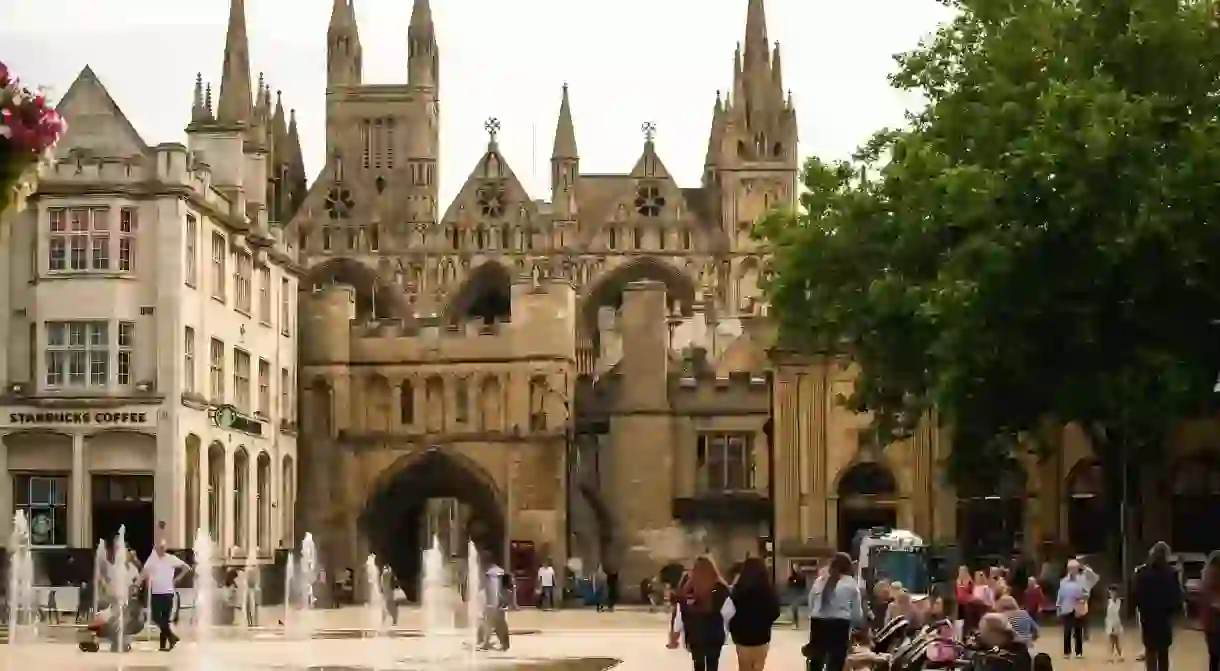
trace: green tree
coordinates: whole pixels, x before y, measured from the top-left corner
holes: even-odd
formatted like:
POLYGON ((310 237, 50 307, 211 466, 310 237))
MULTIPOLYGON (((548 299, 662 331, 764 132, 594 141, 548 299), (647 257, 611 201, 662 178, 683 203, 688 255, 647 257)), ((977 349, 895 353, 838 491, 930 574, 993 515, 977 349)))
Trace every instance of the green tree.
POLYGON ((775 250, 767 291, 789 346, 847 354, 861 369, 851 406, 874 414, 877 429, 885 438, 905 435, 931 406, 955 434, 949 473, 956 481, 996 472, 995 464, 1012 458, 1017 444, 1052 451, 1049 428, 1076 420, 1090 433, 1117 491, 1119 452, 1137 462, 1156 455, 1169 428, 1185 417, 1198 416, 1210 400, 1220 367, 1220 33, 1215 0, 947 0, 956 15, 913 51, 899 56, 894 86, 923 94, 928 105, 903 128, 879 131, 850 162, 807 161, 799 211, 773 213, 757 229, 775 250))

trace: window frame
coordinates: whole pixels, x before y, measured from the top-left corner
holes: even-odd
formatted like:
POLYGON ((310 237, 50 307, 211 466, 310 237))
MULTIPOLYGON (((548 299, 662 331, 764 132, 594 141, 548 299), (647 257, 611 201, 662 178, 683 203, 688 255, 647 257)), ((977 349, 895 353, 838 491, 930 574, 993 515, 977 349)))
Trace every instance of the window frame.
POLYGON ((209 343, 209 390, 212 402, 218 404, 224 403, 225 398, 225 365, 226 351, 224 341, 213 337, 209 343))
POLYGON ((219 231, 213 231, 211 238, 211 254, 212 278, 211 297, 222 303, 227 303, 227 237, 219 231))
POLYGON ((49 390, 104 390, 110 386, 110 322, 102 320, 48 320, 43 323, 43 386, 49 390), (62 337, 55 338, 52 333, 61 328, 62 337), (94 372, 96 368, 100 370, 100 382, 94 372))
POLYGON ((696 490, 702 493, 725 493, 752 492, 757 490, 756 463, 754 452, 754 434, 748 431, 702 431, 697 436, 695 462, 696 490), (734 451, 740 454, 740 463, 736 466, 739 470, 740 482, 734 482, 734 451), (718 479, 712 470, 721 470, 718 479), (719 452, 719 460, 715 459, 715 452, 719 452), (740 447, 739 451, 733 448, 740 447))
POLYGON ((184 327, 183 342, 183 364, 184 368, 183 375, 183 385, 185 393, 197 393, 197 379, 195 357, 197 336, 194 327, 188 325, 184 327))
POLYGON ((250 352, 234 346, 233 351, 233 386, 234 390, 233 399, 233 404, 240 412, 251 413, 251 396, 252 358, 250 352))

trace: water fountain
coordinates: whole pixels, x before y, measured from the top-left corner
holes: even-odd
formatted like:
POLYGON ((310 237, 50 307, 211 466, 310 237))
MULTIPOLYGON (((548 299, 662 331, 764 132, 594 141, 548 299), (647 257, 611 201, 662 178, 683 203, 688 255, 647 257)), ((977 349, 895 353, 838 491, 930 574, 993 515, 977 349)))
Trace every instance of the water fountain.
POLYGON ((105 592, 107 584, 107 577, 109 570, 109 563, 105 541, 100 539, 96 548, 93 574, 92 595, 92 613, 96 615, 102 608, 105 602, 105 592))
POLYGON ((260 567, 257 560, 257 551, 252 549, 246 556, 242 574, 237 584, 237 600, 244 618, 246 628, 251 627, 254 621, 253 612, 257 610, 258 604, 258 584, 260 567))
POLYGON ((426 658, 429 662, 436 663, 449 657, 447 648, 455 633, 454 616, 449 591, 444 557, 438 538, 434 536, 431 546, 423 552, 423 568, 421 598, 422 630, 426 658))
POLYGON ((366 625, 374 640, 371 658, 374 670, 390 668, 393 663, 389 647, 390 641, 386 613, 386 594, 382 591, 381 578, 381 571, 378 566, 375 555, 370 554, 366 560, 365 568, 368 597, 366 604, 366 625))
POLYGON ((483 575, 476 546, 473 541, 469 541, 467 549, 466 596, 467 633, 466 637, 470 647, 470 655, 469 666, 474 667, 476 663, 475 653, 480 643, 480 626, 483 613, 483 604, 484 600, 482 588, 483 575))
POLYGON ((284 581, 284 612, 281 624, 284 630, 285 636, 290 636, 294 634, 297 623, 294 613, 295 597, 296 562, 294 557, 290 552, 286 558, 284 581))
POLYGON ((193 545, 194 561, 194 581, 196 597, 195 606, 195 669, 205 669, 209 659, 215 621, 214 612, 216 593, 215 577, 213 571, 213 544, 209 533, 201 527, 195 534, 193 545))
POLYGON ((8 617, 8 638, 10 645, 31 642, 37 638, 37 601, 34 586, 34 564, 31 551, 30 534, 27 520, 23 511, 18 510, 13 516, 13 524, 8 546, 10 561, 8 587, 9 610, 8 617))
POLYGON ((114 559, 109 565, 108 586, 108 591, 113 610, 117 617, 118 626, 117 647, 120 652, 127 652, 129 644, 126 637, 127 609, 129 605, 128 600, 134 576, 128 558, 128 551, 125 535, 125 526, 120 526, 118 533, 114 541, 113 551, 114 559))
POLYGON ((313 610, 316 604, 314 591, 318 578, 320 568, 318 564, 316 545, 312 533, 307 532, 302 540, 299 562, 297 566, 295 579, 298 598, 297 611, 293 616, 296 623, 296 635, 305 640, 312 639, 316 629, 313 618, 313 610))

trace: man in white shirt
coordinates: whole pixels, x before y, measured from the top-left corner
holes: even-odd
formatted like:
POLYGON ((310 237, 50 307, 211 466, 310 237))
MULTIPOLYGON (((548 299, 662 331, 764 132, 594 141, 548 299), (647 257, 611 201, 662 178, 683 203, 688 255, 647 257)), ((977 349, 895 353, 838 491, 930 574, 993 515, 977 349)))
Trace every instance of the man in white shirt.
POLYGON ((170 651, 180 639, 172 630, 170 621, 177 584, 191 569, 184 561, 166 551, 165 541, 161 539, 147 559, 140 576, 148 583, 150 595, 151 617, 160 630, 159 650, 170 651))
POLYGON ((554 596, 556 573, 550 561, 546 560, 538 571, 538 581, 540 593, 539 608, 543 610, 550 610, 554 608, 554 596))

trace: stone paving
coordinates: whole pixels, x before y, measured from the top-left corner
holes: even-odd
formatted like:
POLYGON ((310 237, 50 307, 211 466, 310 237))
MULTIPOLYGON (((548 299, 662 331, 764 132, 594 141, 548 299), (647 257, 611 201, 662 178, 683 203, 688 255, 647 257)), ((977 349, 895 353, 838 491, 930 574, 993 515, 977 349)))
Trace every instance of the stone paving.
MULTIPOLYGON (((155 640, 137 640, 132 655, 82 654, 70 641, 0 647, 0 669, 55 671, 123 668, 127 671, 162 671, 168 669, 192 669, 202 671, 234 671, 323 667, 341 669, 354 667, 412 669, 430 666, 406 661, 427 658, 431 643, 419 638, 400 637, 375 640, 339 637, 342 632, 354 637, 369 618, 360 607, 317 612, 317 626, 329 634, 327 638, 308 642, 285 640, 275 626, 255 631, 224 629, 203 653, 193 641, 189 625, 181 626, 184 642, 171 653, 157 653, 155 640)), ((665 649, 665 615, 631 608, 606 614, 583 609, 548 613, 527 609, 509 613, 510 626, 516 632, 510 652, 479 653, 482 668, 531 669, 538 671, 599 671, 606 665, 554 666, 547 661, 568 658, 611 658, 621 660, 620 671, 651 671, 690 668, 684 651, 665 649)), ((1086 660, 1063 660, 1058 653, 1059 630, 1047 630, 1037 649, 1052 653, 1057 668, 1072 671, 1098 671, 1102 669, 1143 668, 1133 657, 1139 648, 1136 633, 1128 633, 1126 663, 1117 666, 1108 660, 1105 637, 1098 631, 1086 645, 1086 660)), ((805 633, 781 625, 776 631, 766 669, 777 671, 804 671, 799 652, 805 633)), ((1182 630, 1173 651, 1173 667, 1187 671, 1206 669, 1206 655, 1201 633, 1182 630)), ((418 629, 422 618, 418 610, 403 608, 400 630, 418 629)), ((467 653, 457 653, 459 658, 438 668, 469 669, 467 653)), ((726 648, 721 668, 728 671, 738 668, 731 648, 726 648)), ((264 609, 261 620, 274 626, 281 615, 277 609, 264 609)), ((69 639, 70 630, 57 631, 56 638, 69 639)))

